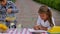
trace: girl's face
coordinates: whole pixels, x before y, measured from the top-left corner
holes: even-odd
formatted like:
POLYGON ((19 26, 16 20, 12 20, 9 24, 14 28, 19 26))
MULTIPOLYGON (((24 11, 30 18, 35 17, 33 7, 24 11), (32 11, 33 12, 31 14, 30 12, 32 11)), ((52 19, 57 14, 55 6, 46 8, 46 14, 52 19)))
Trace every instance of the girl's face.
POLYGON ((42 14, 38 14, 40 15, 41 19, 46 20, 48 19, 48 15, 45 13, 40 13, 42 14))

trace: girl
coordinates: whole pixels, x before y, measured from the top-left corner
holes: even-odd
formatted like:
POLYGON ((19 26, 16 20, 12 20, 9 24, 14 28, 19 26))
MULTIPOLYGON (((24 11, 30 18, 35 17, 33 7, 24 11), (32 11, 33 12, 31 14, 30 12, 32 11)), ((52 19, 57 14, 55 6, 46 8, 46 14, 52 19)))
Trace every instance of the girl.
POLYGON ((54 26, 55 26, 53 17, 52 16, 51 10, 46 6, 41 6, 38 12, 39 16, 38 15, 37 25, 34 26, 34 29, 37 30, 47 30, 54 26))

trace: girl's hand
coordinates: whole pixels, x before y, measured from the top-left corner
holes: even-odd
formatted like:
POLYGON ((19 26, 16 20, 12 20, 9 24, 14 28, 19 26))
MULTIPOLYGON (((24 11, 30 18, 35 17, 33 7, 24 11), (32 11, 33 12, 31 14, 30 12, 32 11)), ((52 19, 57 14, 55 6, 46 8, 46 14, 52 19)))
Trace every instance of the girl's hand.
POLYGON ((39 26, 37 25, 35 26, 34 27, 35 30, 40 30, 39 26))
POLYGON ((47 27, 39 26, 40 30, 48 30, 47 27))
POLYGON ((47 30, 47 27, 39 26, 41 25, 38 25, 34 26, 34 29, 37 30, 47 30))

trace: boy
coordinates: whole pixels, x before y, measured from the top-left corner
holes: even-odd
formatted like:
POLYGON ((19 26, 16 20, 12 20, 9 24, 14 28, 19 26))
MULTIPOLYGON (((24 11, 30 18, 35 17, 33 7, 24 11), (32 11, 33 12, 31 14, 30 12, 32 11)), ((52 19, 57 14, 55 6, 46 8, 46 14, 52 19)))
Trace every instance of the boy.
MULTIPOLYGON (((7 14, 6 14, 7 12, 10 16, 14 17, 13 16, 15 17, 15 13, 18 13, 18 10, 13 2, 5 0, 0 0, 0 13, 2 14, 0 14, 2 18, 0 19, 1 21, 2 19, 5 20, 7 14)), ((10 22, 9 24, 7 19, 6 24, 9 28, 10 26, 10 22)), ((15 27, 16 29, 16 25, 15 21, 17 20, 14 21, 15 27)))

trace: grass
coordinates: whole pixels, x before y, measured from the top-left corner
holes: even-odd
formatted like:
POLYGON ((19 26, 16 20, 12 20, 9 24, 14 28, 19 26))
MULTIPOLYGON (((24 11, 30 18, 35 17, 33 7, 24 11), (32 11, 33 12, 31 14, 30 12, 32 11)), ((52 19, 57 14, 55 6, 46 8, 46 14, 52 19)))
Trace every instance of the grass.
POLYGON ((50 7, 51 7, 60 11, 60 0, 33 0, 33 1, 44 4, 49 6, 50 7))

